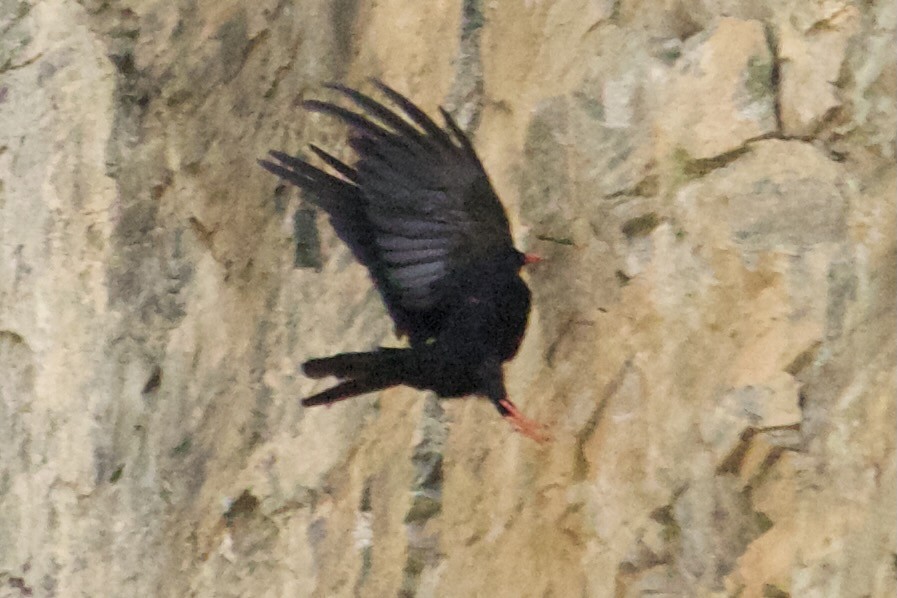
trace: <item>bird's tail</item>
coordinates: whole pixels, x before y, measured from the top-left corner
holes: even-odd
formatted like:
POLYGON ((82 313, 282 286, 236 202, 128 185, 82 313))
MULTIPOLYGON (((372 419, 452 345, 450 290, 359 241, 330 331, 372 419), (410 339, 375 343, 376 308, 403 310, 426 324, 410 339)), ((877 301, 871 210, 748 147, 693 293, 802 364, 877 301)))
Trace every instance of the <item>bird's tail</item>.
POLYGON ((334 356, 309 360, 303 364, 303 372, 311 378, 322 378, 333 375, 344 380, 338 385, 302 400, 302 405, 309 406, 327 404, 393 386, 406 381, 412 352, 407 349, 386 349, 382 348, 377 351, 339 354, 334 356))
POLYGON ((410 353, 409 349, 380 348, 376 351, 364 352, 344 353, 322 358, 311 359, 303 364, 303 370, 306 375, 313 378, 322 378, 328 376, 335 376, 339 378, 367 378, 378 373, 382 373, 399 369, 408 361, 407 357, 410 353))

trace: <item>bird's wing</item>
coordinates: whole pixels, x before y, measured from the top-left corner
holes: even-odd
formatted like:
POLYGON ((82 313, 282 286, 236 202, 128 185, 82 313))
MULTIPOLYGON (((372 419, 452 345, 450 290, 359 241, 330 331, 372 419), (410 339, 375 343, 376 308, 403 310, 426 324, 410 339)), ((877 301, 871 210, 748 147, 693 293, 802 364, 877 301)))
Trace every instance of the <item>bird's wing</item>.
MULTIPOLYGON (((372 232, 366 215, 364 199, 360 189, 355 184, 329 174, 309 164, 303 157, 290 155, 277 151, 270 151, 270 156, 276 161, 258 160, 261 166, 272 173, 310 193, 313 203, 325 211, 330 217, 331 222, 339 238, 348 245, 357 259, 370 269, 376 262, 376 249, 372 232)), ((312 145, 311 149, 336 170, 348 178, 354 178, 354 171, 340 161, 312 145)))
POLYGON ((353 182, 357 176, 352 168, 312 144, 311 149, 324 161, 348 180, 331 175, 311 165, 303 158, 276 151, 269 152, 272 160, 259 160, 260 166, 306 191, 310 200, 327 214, 336 234, 350 249, 357 260, 368 269, 397 328, 403 331, 410 331, 420 327, 420 315, 401 308, 401 297, 396 288, 388 283, 386 271, 379 258, 379 250, 376 244, 375 231, 367 215, 367 202, 360 188, 353 182))
POLYGON ((471 144, 449 114, 440 108, 446 124, 440 127, 408 99, 381 82, 373 82, 399 110, 394 110, 358 91, 339 85, 328 85, 348 97, 364 113, 360 114, 329 102, 305 101, 304 108, 338 117, 350 126, 349 144, 358 156, 352 167, 312 145, 311 150, 341 176, 336 177, 308 164, 305 160, 277 152, 270 153, 279 162, 261 161, 263 167, 309 192, 314 202, 328 213, 338 235, 370 271, 398 328, 420 339, 437 333, 445 294, 458 286, 457 273, 470 270, 469 266, 513 249, 507 217, 471 144))
POLYGON ((311 101, 305 103, 306 108, 334 115, 345 121, 351 128, 349 143, 358 156, 354 168, 355 181, 365 197, 367 215, 371 224, 379 261, 390 287, 403 309, 425 311, 435 308, 447 290, 459 285, 451 278, 466 266, 511 250, 512 244, 507 217, 469 140, 446 111, 441 109, 446 127, 440 127, 408 99, 383 83, 373 82, 399 110, 394 111, 377 101, 355 90, 339 85, 329 86, 345 95, 367 115, 358 114, 331 103, 311 101))

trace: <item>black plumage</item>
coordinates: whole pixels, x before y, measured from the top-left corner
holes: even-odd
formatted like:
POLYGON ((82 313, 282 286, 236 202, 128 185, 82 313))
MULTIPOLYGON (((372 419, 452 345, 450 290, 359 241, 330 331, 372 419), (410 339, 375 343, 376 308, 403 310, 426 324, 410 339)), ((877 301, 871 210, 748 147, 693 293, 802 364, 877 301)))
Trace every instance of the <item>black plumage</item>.
POLYGON ((325 404, 400 384, 431 390, 443 398, 476 394, 487 397, 517 429, 536 439, 544 438, 538 425, 521 415, 506 394, 501 364, 515 356, 526 328, 530 305, 530 291, 518 272, 530 258, 514 248, 507 217, 470 142, 446 110, 439 108, 446 124, 442 128, 404 96, 377 80, 373 84, 398 108, 398 112, 353 89, 335 84, 327 86, 348 98, 363 114, 356 113, 336 104, 312 100, 302 103, 306 109, 335 116, 350 126, 348 143, 358 157, 351 166, 312 144, 309 149, 337 174, 332 175, 302 159, 272 150, 272 160, 259 161, 264 168, 303 189, 311 201, 327 213, 338 236, 369 271, 400 334, 409 336, 409 348, 380 348, 372 352, 346 353, 305 362, 304 373, 315 378, 334 376, 342 380, 337 386, 303 400, 304 405, 325 404))

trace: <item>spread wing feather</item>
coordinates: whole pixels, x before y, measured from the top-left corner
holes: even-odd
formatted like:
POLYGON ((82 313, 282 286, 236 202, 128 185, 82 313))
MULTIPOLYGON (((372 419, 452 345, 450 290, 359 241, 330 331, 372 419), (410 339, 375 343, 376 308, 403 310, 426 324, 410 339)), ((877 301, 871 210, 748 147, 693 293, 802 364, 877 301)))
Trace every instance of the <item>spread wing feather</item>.
POLYGON ((442 311, 438 304, 463 283, 457 278, 477 261, 513 249, 507 217, 470 142, 447 111, 440 108, 446 127, 441 127, 403 95, 376 79, 374 84, 398 110, 394 110, 364 94, 339 84, 327 85, 350 100, 361 114, 332 103, 313 100, 302 103, 306 109, 335 116, 350 126, 349 144, 356 154, 356 161, 350 166, 312 144, 311 150, 340 176, 331 175, 302 159, 279 152, 270 152, 275 161, 261 161, 264 168, 306 190, 317 205, 327 212, 339 237, 349 245, 357 259, 369 269, 398 328, 410 334, 413 342, 423 340, 438 333, 442 311))

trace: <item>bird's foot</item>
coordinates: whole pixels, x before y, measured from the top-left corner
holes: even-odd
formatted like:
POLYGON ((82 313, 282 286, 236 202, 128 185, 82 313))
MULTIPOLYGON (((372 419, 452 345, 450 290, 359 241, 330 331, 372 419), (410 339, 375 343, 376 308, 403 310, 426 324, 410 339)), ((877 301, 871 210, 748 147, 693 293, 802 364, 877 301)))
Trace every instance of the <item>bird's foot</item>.
POLYGON ((519 410, 508 398, 499 400, 499 404, 505 411, 503 417, 520 433, 540 443, 544 443, 552 439, 547 431, 547 426, 541 423, 526 417, 519 410))
POLYGON ((524 256, 524 265, 529 265, 536 264, 541 262, 545 259, 536 254, 526 253, 524 256))

